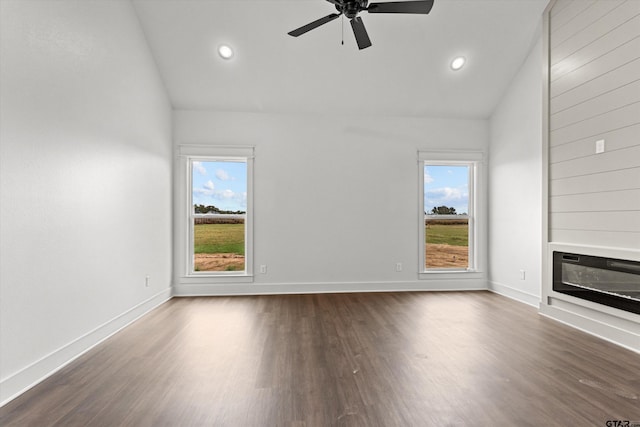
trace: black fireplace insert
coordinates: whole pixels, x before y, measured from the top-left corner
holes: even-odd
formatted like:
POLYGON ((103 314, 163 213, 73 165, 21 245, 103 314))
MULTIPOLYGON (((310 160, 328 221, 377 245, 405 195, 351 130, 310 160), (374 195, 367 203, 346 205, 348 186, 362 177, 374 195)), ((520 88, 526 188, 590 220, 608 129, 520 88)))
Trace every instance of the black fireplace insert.
POLYGON ((553 290, 558 292, 605 305, 630 312, 640 314, 640 262, 634 261, 553 251, 553 290))

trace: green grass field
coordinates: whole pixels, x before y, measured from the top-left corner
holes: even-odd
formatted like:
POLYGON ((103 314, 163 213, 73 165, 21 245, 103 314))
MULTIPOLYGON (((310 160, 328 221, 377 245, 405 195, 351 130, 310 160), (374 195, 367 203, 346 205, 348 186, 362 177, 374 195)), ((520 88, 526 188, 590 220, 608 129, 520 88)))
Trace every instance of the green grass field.
POLYGON ((245 249, 244 238, 245 240, 244 224, 196 224, 194 227, 194 254, 202 254, 231 253, 240 255, 244 255, 245 249))
POLYGON ((453 224, 449 225, 439 224, 430 224, 428 228, 425 229, 425 242, 431 244, 446 244, 454 246, 468 246, 468 224, 453 224))
MULTIPOLYGON (((194 254, 201 254, 230 253, 244 255, 245 246, 244 241, 244 224, 196 224, 194 227, 194 254)), ((425 231, 426 243, 439 244, 447 244, 455 246, 468 246, 468 225, 464 224, 454 224, 450 225, 436 224, 431 224, 425 231)))

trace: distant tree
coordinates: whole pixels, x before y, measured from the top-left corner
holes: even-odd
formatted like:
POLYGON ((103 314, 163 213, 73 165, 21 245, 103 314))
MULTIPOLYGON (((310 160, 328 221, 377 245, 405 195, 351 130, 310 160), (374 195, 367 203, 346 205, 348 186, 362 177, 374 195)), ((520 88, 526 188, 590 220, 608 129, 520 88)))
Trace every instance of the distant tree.
POLYGON ((196 204, 198 205, 194 205, 194 212, 198 214, 215 213, 219 213, 219 209, 217 207, 210 205, 206 206, 202 204, 196 204))
POLYGON ((239 210, 237 211, 226 210, 222 210, 212 205, 207 205, 207 206, 200 204, 194 204, 194 213, 199 214, 205 214, 209 213, 218 214, 244 214, 247 212, 239 210))
POLYGON ((456 215, 456 211, 454 207, 448 207, 443 205, 443 206, 436 207, 432 208, 431 212, 429 213, 432 215, 456 215))

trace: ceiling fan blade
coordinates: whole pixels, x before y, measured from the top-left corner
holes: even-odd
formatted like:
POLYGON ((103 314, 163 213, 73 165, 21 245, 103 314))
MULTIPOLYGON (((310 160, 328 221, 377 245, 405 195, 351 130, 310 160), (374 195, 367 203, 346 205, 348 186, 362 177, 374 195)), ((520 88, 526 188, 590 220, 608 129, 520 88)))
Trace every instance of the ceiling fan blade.
POLYGON ((370 13, 394 13, 417 14, 428 14, 431 10, 433 6, 434 0, 425 0, 423 1, 399 1, 395 2, 373 3, 368 6, 367 11, 370 13))
POLYGON ((288 34, 294 37, 297 37, 324 24, 325 24, 339 17, 340 14, 333 13, 310 23, 299 28, 289 32, 288 34))
POLYGON ((363 22, 360 17, 356 17, 350 20, 351 24, 356 40, 359 49, 361 50, 371 46, 372 44, 370 40, 363 22))
POLYGON ((342 6, 343 6, 343 0, 325 0, 335 5, 342 6))

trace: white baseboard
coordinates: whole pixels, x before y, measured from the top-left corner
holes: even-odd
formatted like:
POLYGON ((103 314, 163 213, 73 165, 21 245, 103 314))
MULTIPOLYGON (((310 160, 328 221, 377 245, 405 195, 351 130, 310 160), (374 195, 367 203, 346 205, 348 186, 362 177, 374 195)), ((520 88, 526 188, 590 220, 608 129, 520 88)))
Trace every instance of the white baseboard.
POLYGON ((0 407, 4 405, 44 380, 80 356, 147 313, 171 298, 171 289, 167 288, 84 335, 56 350, 17 372, 0 381, 0 407))
POLYGON ((188 284, 174 285, 173 295, 177 297, 198 296, 254 295, 287 294, 330 293, 375 292, 424 291, 454 291, 487 290, 486 280, 482 279, 444 279, 442 280, 432 280, 393 282, 320 282, 298 283, 246 283, 224 284, 215 283, 209 284, 188 284))
POLYGON ((572 307, 571 304, 562 301, 556 300, 549 304, 541 304, 540 310, 540 314, 547 317, 594 336, 640 354, 640 329, 637 323, 629 322, 623 319, 618 319, 612 318, 608 322, 604 313, 596 313, 601 319, 597 320, 590 315, 586 315, 579 310, 585 310, 585 308, 576 306, 572 307))
POLYGON ((493 281, 489 281, 489 290, 493 292, 509 298, 526 304, 534 307, 537 309, 539 308, 541 300, 540 296, 534 295, 520 290, 507 285, 503 284, 493 281))

